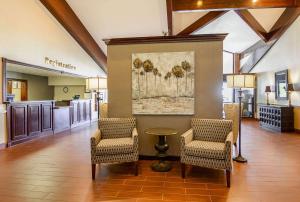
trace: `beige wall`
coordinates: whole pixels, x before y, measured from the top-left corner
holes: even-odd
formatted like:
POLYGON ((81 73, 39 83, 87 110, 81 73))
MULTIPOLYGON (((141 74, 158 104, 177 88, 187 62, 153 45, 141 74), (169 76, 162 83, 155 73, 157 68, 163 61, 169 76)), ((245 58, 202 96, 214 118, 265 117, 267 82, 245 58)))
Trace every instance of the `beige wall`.
POLYGON ((100 68, 93 60, 80 46, 73 38, 49 12, 41 3, 40 1, 34 0, 27 0, 23 1, 17 0, 2 0, 0 8, 0 22, 1 26, 0 39, 0 56, 13 60, 41 66, 45 66, 49 68, 78 74, 86 76, 104 75, 100 68), (64 63, 73 65, 77 67, 76 70, 72 70, 53 66, 44 62, 45 57, 58 60, 64 63))
POLYGON ((52 86, 63 85, 82 85, 80 86, 86 85, 85 79, 83 78, 72 77, 60 76, 49 76, 48 79, 48 85, 54 85, 52 86))
POLYGON ((72 86, 66 85, 64 86, 54 86, 54 99, 57 100, 70 100, 72 99, 74 95, 80 95, 81 100, 82 99, 84 98, 85 86, 72 86), (63 90, 64 87, 66 87, 68 88, 68 92, 66 94, 63 90))
POLYGON ((15 72, 7 72, 6 78, 16 79, 20 79, 27 80, 28 90, 28 100, 52 100, 53 98, 53 87, 49 86, 48 85, 48 77, 39 76, 26 74, 15 72))
MULTIPOLYGON (((290 83, 294 83, 295 89, 296 91, 291 93, 291 102, 294 107, 295 105, 294 113, 294 117, 295 129, 300 130, 300 77, 300 68, 296 68, 294 69, 289 69, 289 81, 290 83)), ((270 71, 268 72, 258 73, 257 76, 257 103, 266 103, 265 85, 266 86, 274 86, 275 84, 275 73, 274 71, 270 71)), ((269 94, 269 100, 271 104, 288 105, 288 100, 284 100, 278 101, 275 98, 275 93, 273 92, 269 94)))
POLYGON ((222 114, 222 52, 223 44, 221 40, 216 42, 173 43, 163 44, 119 45, 114 45, 108 46, 108 113, 109 117, 132 117, 131 88, 131 57, 132 53, 145 52, 164 52, 187 51, 195 51, 195 116, 158 116, 144 115, 135 116, 137 120, 139 136, 140 154, 145 155, 155 155, 154 145, 157 141, 156 137, 149 136, 144 134, 144 129, 151 127, 170 127, 179 130, 179 135, 167 138, 170 146, 169 154, 174 155, 179 155, 179 136, 184 132, 190 128, 190 121, 192 117, 207 118, 221 118, 222 114))

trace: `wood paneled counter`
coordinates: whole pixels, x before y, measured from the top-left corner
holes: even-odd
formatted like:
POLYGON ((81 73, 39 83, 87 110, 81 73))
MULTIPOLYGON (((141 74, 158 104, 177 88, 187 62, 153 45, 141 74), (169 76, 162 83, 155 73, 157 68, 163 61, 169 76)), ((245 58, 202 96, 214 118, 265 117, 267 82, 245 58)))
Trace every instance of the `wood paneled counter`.
POLYGON ((8 146, 10 146, 23 142, 27 141, 40 136, 58 133, 79 126, 91 123, 91 100, 74 100, 68 101, 66 105, 62 106, 62 104, 58 102, 56 106, 56 101, 52 100, 46 100, 44 101, 35 101, 17 102, 9 103, 7 106, 7 117, 8 139, 8 146))

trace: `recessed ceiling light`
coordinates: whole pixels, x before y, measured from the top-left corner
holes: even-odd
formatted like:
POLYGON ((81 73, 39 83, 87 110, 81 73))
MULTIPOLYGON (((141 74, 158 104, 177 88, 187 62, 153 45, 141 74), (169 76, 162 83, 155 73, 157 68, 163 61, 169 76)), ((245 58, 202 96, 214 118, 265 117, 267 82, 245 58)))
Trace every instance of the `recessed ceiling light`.
POLYGON ((203 5, 203 1, 202 0, 198 0, 197 2, 197 6, 200 7, 203 5))
POLYGON ((259 0, 252 0, 253 3, 255 3, 259 0))

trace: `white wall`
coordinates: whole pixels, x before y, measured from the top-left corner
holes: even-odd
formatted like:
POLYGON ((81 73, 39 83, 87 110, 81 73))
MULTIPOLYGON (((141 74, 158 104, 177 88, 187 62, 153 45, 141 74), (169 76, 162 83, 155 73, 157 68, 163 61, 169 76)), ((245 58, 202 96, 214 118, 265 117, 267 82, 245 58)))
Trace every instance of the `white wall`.
POLYGON ((56 20, 40 2, 39 0, 0 0, 0 55, 6 58, 23 62, 74 73, 86 76, 90 76, 103 75, 103 73, 97 65, 78 44, 56 20), (75 71, 52 66, 44 63, 44 57, 54 58, 64 63, 71 64, 77 67, 75 71))
MULTIPOLYGON (((255 67, 252 72, 258 73, 257 78, 258 83, 257 88, 257 103, 266 103, 266 96, 264 92, 266 85, 275 85, 275 72, 288 69, 289 71, 289 83, 293 83, 296 91, 292 93, 291 98, 292 103, 295 107, 294 113, 295 117, 295 128, 300 130, 300 66, 300 38, 299 40, 300 32, 300 18, 298 18, 284 34, 280 39, 267 54, 255 67)), ((271 92, 270 97, 270 102, 276 104, 288 104, 288 101, 279 101, 281 102, 275 100, 275 94, 271 92)))

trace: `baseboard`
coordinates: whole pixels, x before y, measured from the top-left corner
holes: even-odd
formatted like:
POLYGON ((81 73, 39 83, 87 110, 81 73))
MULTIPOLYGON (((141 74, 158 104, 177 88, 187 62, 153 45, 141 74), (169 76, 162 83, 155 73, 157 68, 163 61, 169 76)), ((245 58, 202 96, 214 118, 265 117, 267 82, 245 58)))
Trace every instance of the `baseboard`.
MULTIPOLYGON (((160 159, 156 156, 140 155, 139 158, 139 160, 158 160, 160 159)), ((178 156, 167 156, 165 159, 165 160, 170 161, 179 161, 180 159, 180 157, 178 156)))
POLYGON ((296 129, 294 130, 295 132, 300 134, 300 129, 296 129))
POLYGON ((7 148, 7 144, 5 143, 1 143, 0 146, 0 150, 2 150, 6 148, 7 148))

